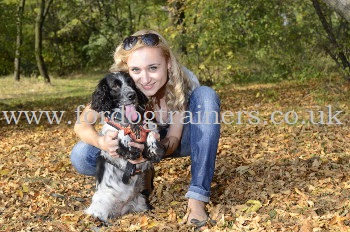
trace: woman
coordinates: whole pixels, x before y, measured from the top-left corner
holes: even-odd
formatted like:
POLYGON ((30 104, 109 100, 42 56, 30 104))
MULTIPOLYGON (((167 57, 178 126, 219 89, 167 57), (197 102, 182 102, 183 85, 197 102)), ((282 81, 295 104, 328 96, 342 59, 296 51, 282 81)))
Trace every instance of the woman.
MULTIPOLYGON (((190 212, 188 220, 198 226, 206 223, 208 219, 204 204, 209 201, 210 187, 214 172, 216 155, 220 131, 220 125, 218 121, 220 108, 220 101, 214 90, 208 87, 200 86, 198 81, 192 72, 180 65, 164 38, 155 31, 147 30, 142 30, 127 38, 117 48, 114 55, 114 63, 109 71, 124 71, 129 73, 135 82, 137 87, 149 98, 150 106, 156 114, 156 119, 161 128, 160 135, 161 141, 168 149, 166 154, 173 157, 186 156, 191 155, 191 181, 189 189, 186 195, 190 212)), ((72 163, 79 173, 90 175, 95 175, 96 158, 102 149, 113 155, 116 155, 117 141, 112 139, 116 137, 117 132, 109 132, 104 136, 100 136, 92 124, 96 120, 95 115, 85 114, 92 109, 87 105, 80 117, 80 123, 75 125, 75 131, 83 142, 79 142, 73 149, 71 156, 72 163), (84 118, 83 114, 89 116, 84 118)), ((129 145, 143 149, 143 145, 135 143, 129 145)), ((143 161, 142 157, 138 160, 129 161, 135 163, 143 161)))

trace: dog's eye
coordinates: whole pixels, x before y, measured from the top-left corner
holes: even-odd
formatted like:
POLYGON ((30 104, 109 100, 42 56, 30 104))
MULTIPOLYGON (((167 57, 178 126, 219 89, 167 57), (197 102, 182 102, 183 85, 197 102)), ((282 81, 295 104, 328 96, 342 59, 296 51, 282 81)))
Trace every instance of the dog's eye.
POLYGON ((114 81, 112 87, 112 89, 118 89, 122 86, 122 82, 121 81, 117 79, 117 80, 114 81))
POLYGON ((126 81, 127 84, 131 86, 132 84, 133 86, 133 80, 130 78, 129 77, 126 81))

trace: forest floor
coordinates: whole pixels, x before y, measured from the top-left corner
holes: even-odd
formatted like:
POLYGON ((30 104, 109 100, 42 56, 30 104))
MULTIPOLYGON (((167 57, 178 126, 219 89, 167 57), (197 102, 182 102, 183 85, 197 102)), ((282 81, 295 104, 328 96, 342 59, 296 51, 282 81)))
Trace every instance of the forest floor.
MULTIPOLYGON (((331 79, 311 80, 300 82, 292 81, 273 84, 228 85, 216 89, 221 98, 221 111, 226 123, 222 122, 220 139, 214 179, 212 185, 211 201, 207 206, 208 211, 213 219, 217 220, 217 225, 206 230, 211 231, 350 231, 350 103, 350 85, 337 78, 331 79), (297 114, 298 122, 293 119, 297 114)), ((58 95, 50 100, 46 99, 37 101, 29 99, 27 95, 16 95, 29 100, 7 104, 15 96, 0 94, 0 142, 0 231, 192 231, 194 228, 185 224, 187 200, 184 196, 190 181, 190 158, 166 159, 155 165, 156 172, 155 187, 150 199, 154 209, 147 212, 127 215, 110 221, 110 226, 103 225, 82 212, 90 204, 94 191, 94 178, 81 175, 74 170, 70 162, 69 155, 72 148, 78 140, 73 131, 73 123, 76 118, 75 108, 79 105, 89 102, 89 95, 68 97, 58 95), (28 125, 24 120, 16 124, 7 124, 3 111, 46 110, 67 111, 62 119, 63 123, 50 125, 46 122, 28 125)))

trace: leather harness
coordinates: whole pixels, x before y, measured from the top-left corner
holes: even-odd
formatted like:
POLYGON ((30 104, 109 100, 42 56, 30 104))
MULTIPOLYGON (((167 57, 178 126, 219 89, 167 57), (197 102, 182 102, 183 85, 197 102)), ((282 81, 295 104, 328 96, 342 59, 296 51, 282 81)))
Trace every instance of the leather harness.
POLYGON ((105 118, 106 123, 115 128, 119 130, 123 130, 125 135, 129 135, 132 140, 136 142, 141 143, 145 142, 147 138, 147 134, 152 130, 146 129, 144 127, 144 125, 138 124, 133 124, 131 123, 126 126, 123 126, 123 125, 112 120, 108 117, 105 118))
MULTIPOLYGON (((132 140, 139 143, 144 143, 147 138, 147 134, 152 130, 145 129, 143 124, 136 124, 130 123, 126 125, 128 126, 123 126, 122 124, 117 122, 113 120, 108 116, 106 117, 105 118, 105 122, 109 125, 117 129, 118 130, 123 130, 125 135, 129 135, 132 140)), ((133 164, 128 161, 127 162, 122 179, 122 180, 124 184, 128 184, 129 181, 131 176, 138 175, 142 174, 144 172, 140 169, 136 169, 136 164, 133 164)), ((105 159, 107 162, 120 169, 122 169, 121 168, 109 161, 109 160, 105 159)))

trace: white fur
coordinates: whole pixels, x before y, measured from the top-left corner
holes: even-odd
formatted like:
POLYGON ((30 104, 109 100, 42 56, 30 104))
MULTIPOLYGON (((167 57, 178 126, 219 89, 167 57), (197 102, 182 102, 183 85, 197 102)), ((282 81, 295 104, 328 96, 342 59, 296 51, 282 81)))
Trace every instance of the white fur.
MULTIPOLYGON (((146 200, 145 196, 140 193, 144 189, 144 171, 151 169, 154 165, 149 161, 147 161, 136 165, 136 169, 141 169, 143 173, 141 174, 131 176, 128 184, 123 184, 122 179, 127 162, 125 159, 121 158, 112 157, 106 152, 102 150, 101 155, 102 156, 111 162, 111 163, 106 162, 102 180, 99 184, 97 181, 97 190, 93 196, 91 205, 84 212, 107 223, 108 218, 118 217, 128 213, 145 211, 149 209, 146 200)), ((152 132, 147 135, 147 144, 155 153, 156 146, 153 144, 156 140, 152 132)), ((131 140, 128 135, 124 135, 124 131, 119 131, 118 138, 126 145, 131 140)), ((102 133, 104 134, 109 130, 117 130, 114 128, 107 124, 105 124, 102 129, 102 133)))

